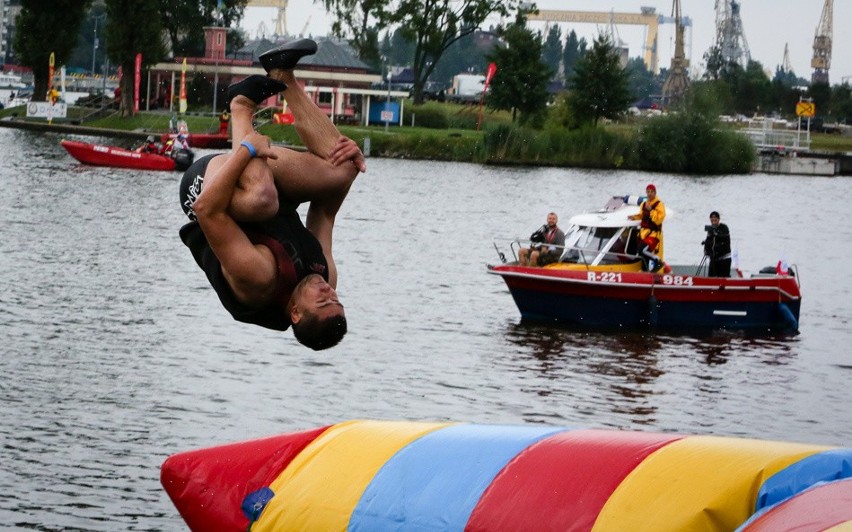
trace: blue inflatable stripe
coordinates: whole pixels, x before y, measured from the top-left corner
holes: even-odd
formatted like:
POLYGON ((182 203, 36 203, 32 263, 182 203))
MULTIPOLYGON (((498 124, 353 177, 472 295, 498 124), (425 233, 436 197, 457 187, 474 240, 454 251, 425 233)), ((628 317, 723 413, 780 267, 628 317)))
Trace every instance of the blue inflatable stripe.
POLYGON ((759 511, 765 508, 773 506, 805 490, 818 482, 822 482, 843 479, 852 477, 852 449, 833 449, 809 456, 789 466, 767 479, 760 488, 756 503, 755 511, 759 511))
POLYGON ((401 530, 412 531, 425 530, 463 530, 480 497, 496 476, 516 455, 537 441, 567 429, 555 427, 488 426, 463 424, 450 426, 430 433, 404 447, 380 469, 365 491, 350 518, 348 531, 401 530))

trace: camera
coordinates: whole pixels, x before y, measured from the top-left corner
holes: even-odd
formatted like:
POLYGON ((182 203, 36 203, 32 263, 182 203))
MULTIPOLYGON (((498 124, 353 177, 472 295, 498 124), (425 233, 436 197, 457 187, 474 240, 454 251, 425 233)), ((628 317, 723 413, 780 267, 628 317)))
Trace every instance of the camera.
POLYGON ((712 225, 705 225, 704 228, 705 231, 715 236, 717 232, 717 228, 712 225))

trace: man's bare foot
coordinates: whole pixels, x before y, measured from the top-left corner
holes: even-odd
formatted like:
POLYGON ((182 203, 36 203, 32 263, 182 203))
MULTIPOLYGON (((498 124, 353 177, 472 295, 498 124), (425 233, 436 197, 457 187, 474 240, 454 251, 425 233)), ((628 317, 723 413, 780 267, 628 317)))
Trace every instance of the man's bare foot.
POLYGON ((285 70, 276 68, 268 71, 268 77, 272 79, 283 83, 289 86, 296 83, 295 76, 293 70, 285 70))
POLYGON ((250 99, 246 96, 241 95, 237 95, 231 100, 230 105, 230 110, 232 114, 240 111, 240 109, 245 109, 253 114, 257 108, 257 104, 250 99))

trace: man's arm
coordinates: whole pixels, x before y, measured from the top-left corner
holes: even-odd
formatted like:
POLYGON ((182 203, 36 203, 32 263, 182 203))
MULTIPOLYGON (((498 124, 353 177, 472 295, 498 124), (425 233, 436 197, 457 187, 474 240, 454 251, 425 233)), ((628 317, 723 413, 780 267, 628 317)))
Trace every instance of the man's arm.
MULTIPOLYGON (((276 263, 271 251, 264 246, 253 244, 228 211, 236 184, 242 172, 253 158, 247 147, 242 146, 230 153, 224 164, 212 175, 206 179, 201 193, 193 205, 199 224, 212 250, 221 264, 222 270, 237 298, 245 304, 260 303, 274 286, 276 263)), ((269 147, 269 139, 256 133, 250 133, 244 139, 253 146, 258 157, 276 157, 269 147)))
POLYGON ((353 149, 363 158, 353 140, 341 136, 329 158, 332 162, 333 160, 344 161, 341 165, 334 167, 341 171, 345 171, 343 185, 331 191, 324 197, 312 199, 307 213, 306 226, 320 243, 329 269, 329 284, 336 289, 337 284, 337 272, 332 250, 333 230, 336 215, 342 205, 357 174, 360 170, 356 160, 353 156, 353 149), (345 162, 350 160, 354 161, 351 165, 345 162))

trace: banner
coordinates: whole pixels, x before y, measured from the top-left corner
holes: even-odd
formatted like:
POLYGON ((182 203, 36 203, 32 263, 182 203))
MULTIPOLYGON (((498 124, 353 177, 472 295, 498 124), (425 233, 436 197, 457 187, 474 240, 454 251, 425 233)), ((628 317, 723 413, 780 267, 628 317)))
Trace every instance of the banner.
POLYGON ((60 69, 60 86, 61 98, 64 102, 66 99, 66 67, 64 64, 60 69))
POLYGON ((180 81, 179 96, 179 114, 185 114, 187 109, 186 88, 186 69, 187 67, 186 58, 183 59, 180 81))
POLYGON ((487 91, 487 89, 491 81, 497 70, 497 65, 493 62, 491 62, 488 67, 485 80, 483 92, 487 91))
POLYGON ((479 112, 477 127, 478 132, 481 128, 483 109, 484 98, 490 83, 497 70, 496 62, 491 62, 488 67, 486 75, 482 94, 480 99, 479 112))
POLYGON ((47 118, 49 122, 54 118, 67 118, 67 104, 63 102, 51 103, 46 101, 42 102, 31 101, 27 103, 26 116, 32 118, 47 118))
POLYGON ((54 52, 51 52, 49 58, 48 82, 47 88, 48 92, 52 89, 53 85, 54 68, 55 64, 55 59, 54 52))
POLYGON ((137 53, 135 60, 135 69, 134 92, 134 111, 139 113, 140 87, 141 73, 142 55, 141 53, 137 53))

